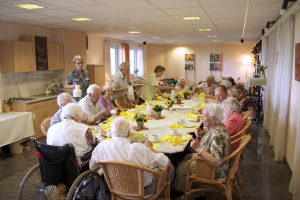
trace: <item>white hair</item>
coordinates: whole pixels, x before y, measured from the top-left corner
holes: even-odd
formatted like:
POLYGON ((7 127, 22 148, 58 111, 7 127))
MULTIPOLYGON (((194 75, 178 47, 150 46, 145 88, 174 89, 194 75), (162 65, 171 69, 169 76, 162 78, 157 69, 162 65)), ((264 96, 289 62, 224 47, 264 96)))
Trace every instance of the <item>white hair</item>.
POLYGON ((111 132, 113 137, 128 137, 130 129, 131 129, 131 125, 129 120, 128 120, 124 117, 118 117, 114 119, 111 124, 111 132))
POLYGON ((221 124, 223 121, 224 120, 223 111, 222 107, 218 104, 214 103, 207 103, 205 109, 207 110, 208 114, 210 117, 210 118, 214 119, 216 124, 221 124))
POLYGON ((106 82, 104 86, 102 86, 102 92, 104 92, 108 89, 113 87, 112 86, 110 83, 106 82))
POLYGON ((61 93, 57 96, 57 102, 58 106, 62 107, 68 103, 69 103, 73 102, 73 98, 72 97, 69 93, 65 92, 61 93))
POLYGON ((222 103, 224 107, 228 107, 232 109, 235 112, 240 112, 241 109, 239 101, 236 98, 232 97, 227 97, 222 103))
POLYGON ((100 90, 101 91, 100 87, 98 85, 94 84, 90 85, 89 86, 87 89, 87 94, 94 94, 96 90, 100 90))
POLYGON ((82 109, 80 105, 75 103, 70 103, 62 107, 62 111, 60 116, 61 118, 61 120, 66 119, 72 119, 77 121, 77 120, 82 118, 83 117, 83 113, 82 109))
POLYGON ((179 83, 182 79, 183 80, 185 81, 184 77, 180 77, 178 80, 179 83))
POLYGON ((82 62, 83 64, 83 58, 79 55, 75 55, 72 60, 73 64, 75 65, 76 60, 78 60, 82 62))
POLYGON ((224 86, 228 89, 230 89, 232 87, 232 83, 228 80, 222 80, 219 84, 219 85, 223 85, 224 86))
POLYGON ((123 69, 128 67, 129 69, 130 65, 128 62, 123 62, 119 65, 119 69, 123 69))

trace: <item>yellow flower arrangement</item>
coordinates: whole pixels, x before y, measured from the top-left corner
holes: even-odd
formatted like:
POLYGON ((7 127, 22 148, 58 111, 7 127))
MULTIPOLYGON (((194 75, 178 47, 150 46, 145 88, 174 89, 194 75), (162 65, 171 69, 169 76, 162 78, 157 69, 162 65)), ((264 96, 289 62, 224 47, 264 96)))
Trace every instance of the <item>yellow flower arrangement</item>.
POLYGON ((165 103, 168 107, 172 107, 172 106, 174 103, 174 101, 170 99, 169 99, 165 101, 165 103))
POLYGON ((178 92, 177 94, 176 92, 175 98, 178 100, 182 100, 184 98, 184 94, 182 92, 178 92))
POLYGON ((143 122, 147 122, 147 116, 145 114, 141 113, 136 113, 133 119, 136 121, 143 122))

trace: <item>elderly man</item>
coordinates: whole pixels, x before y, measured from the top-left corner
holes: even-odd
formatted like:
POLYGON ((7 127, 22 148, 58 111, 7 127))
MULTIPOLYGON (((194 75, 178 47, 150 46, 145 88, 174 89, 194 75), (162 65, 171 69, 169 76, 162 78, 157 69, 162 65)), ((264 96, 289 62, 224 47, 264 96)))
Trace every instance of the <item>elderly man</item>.
POLYGON ((104 119, 110 116, 110 109, 106 108, 107 109, 103 109, 103 108, 99 102, 99 98, 101 95, 101 90, 99 86, 95 84, 93 84, 89 86, 87 90, 87 95, 79 101, 79 105, 81 106, 83 111, 86 116, 86 120, 85 118, 86 123, 91 124, 95 124, 99 122, 100 122, 101 119, 104 119))
POLYGON ((214 82, 214 76, 211 75, 207 77, 206 82, 204 82, 197 86, 194 90, 195 91, 196 91, 198 87, 199 92, 204 92, 206 94, 210 95, 214 95, 215 88, 218 86, 212 82, 214 82))
POLYGON ((83 155, 92 150, 92 149, 96 144, 96 140, 93 136, 87 125, 80 123, 83 116, 83 113, 81 108, 78 104, 74 103, 69 103, 62 108, 61 117, 62 121, 51 126, 47 133, 47 137, 46 141, 48 145, 62 146, 68 143, 70 143, 75 147, 75 151, 78 158, 81 158, 83 155))
POLYGON ((72 97, 69 93, 63 92, 64 93, 60 93, 57 97, 57 103, 59 107, 59 110, 55 113, 51 119, 50 125, 52 125, 61 121, 60 114, 61 116, 62 107, 68 104, 68 103, 72 103, 73 102, 73 98, 72 97))
POLYGON ((163 75, 165 71, 165 67, 161 66, 162 65, 157 65, 154 70, 154 73, 149 75, 144 82, 140 93, 140 98, 141 102, 152 100, 156 93, 161 94, 160 90, 174 90, 175 88, 176 87, 165 85, 167 86, 161 85, 159 85, 158 78, 163 76, 163 75))
MULTIPOLYGON (((229 136, 235 135, 236 134, 243 129, 244 125, 244 121, 242 116, 240 113, 240 105, 238 100, 233 97, 228 97, 227 99, 223 101, 224 114, 225 120, 224 119, 224 124, 229 134, 229 136)), ((236 150, 238 146, 238 143, 232 145, 232 151, 236 150)), ((239 138, 237 137, 233 138, 231 138, 231 142, 239 138)))
POLYGON ((223 104, 221 103, 227 98, 228 94, 226 87, 222 85, 218 85, 215 89, 215 98, 219 104, 223 104))
MULTIPOLYGON (((144 144, 140 143, 130 143, 129 138, 128 140, 131 127, 130 122, 126 118, 122 117, 118 117, 111 123, 112 140, 105 140, 98 144, 96 148, 93 151, 92 156, 90 162, 90 169, 94 170, 98 168, 97 161, 116 161, 127 162, 152 168, 158 166, 167 167, 169 160, 164 154, 151 151, 151 149, 144 144)), ((144 185, 145 189, 145 194, 150 194, 154 191, 155 187, 152 174, 145 173, 144 185)))
POLYGON ((180 91, 189 91, 189 87, 187 86, 184 78, 182 77, 181 76, 178 80, 177 84, 175 86, 175 90, 180 91))
POLYGON ((130 71, 130 64, 126 62, 122 62, 119 66, 119 70, 112 76, 113 97, 113 99, 121 97, 125 97, 128 91, 128 85, 127 76, 130 71))

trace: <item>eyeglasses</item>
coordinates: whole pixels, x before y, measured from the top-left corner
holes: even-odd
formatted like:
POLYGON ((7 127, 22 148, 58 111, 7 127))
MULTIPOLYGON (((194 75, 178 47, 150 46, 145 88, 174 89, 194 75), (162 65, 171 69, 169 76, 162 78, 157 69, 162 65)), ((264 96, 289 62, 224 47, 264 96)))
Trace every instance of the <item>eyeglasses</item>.
POLYGON ((78 62, 77 64, 77 62, 74 64, 78 65, 83 64, 82 62, 78 62))

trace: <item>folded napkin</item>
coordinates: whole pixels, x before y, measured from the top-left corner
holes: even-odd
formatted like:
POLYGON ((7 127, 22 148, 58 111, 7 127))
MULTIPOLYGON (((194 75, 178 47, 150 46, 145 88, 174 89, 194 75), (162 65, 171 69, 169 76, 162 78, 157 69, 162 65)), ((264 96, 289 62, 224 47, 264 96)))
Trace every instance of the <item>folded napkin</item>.
POLYGON ((192 113, 187 113, 186 112, 185 117, 193 119, 196 119, 200 116, 192 113))

